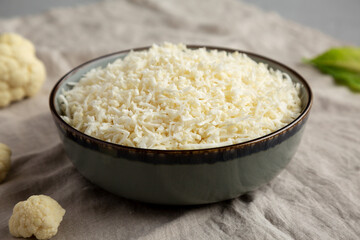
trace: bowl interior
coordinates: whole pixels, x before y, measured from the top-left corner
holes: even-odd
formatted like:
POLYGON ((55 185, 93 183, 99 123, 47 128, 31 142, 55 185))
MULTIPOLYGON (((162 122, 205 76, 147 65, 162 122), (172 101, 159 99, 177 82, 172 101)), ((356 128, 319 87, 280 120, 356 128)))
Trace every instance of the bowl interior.
MULTIPOLYGON (((72 85, 67 83, 78 82, 84 74, 94 68, 103 68, 108 64, 113 62, 119 58, 124 58, 131 50, 126 50, 124 51, 118 52, 103 56, 89 61, 77 67, 68 73, 62 78, 59 81, 55 86, 51 95, 50 104, 51 108, 55 109, 57 115, 59 116, 63 115, 62 111, 61 111, 59 102, 57 100, 62 91, 71 89, 72 85)), ((271 59, 252 53, 244 51, 229 49, 225 48, 204 46, 189 45, 186 47, 190 48, 197 49, 195 48, 205 47, 210 50, 215 49, 230 52, 238 51, 238 52, 247 54, 250 58, 257 62, 261 62, 267 64, 269 68, 277 69, 289 75, 293 82, 300 84, 300 97, 302 105, 302 109, 300 115, 291 123, 281 129, 274 132, 274 134, 278 132, 297 121, 304 116, 306 112, 308 112, 311 106, 312 102, 312 95, 311 90, 309 86, 305 80, 297 73, 293 70, 283 64, 271 59)), ((150 47, 144 47, 142 48, 132 49, 132 51, 139 51, 148 49, 150 47)))

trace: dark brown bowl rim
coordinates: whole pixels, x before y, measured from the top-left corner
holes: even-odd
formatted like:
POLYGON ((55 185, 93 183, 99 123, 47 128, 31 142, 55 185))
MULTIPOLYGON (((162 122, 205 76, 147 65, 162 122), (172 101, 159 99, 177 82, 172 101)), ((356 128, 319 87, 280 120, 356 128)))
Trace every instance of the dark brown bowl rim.
POLYGON ((71 70, 58 80, 54 86, 50 94, 49 101, 50 110, 53 116, 69 130, 73 134, 96 144, 99 144, 108 148, 123 150, 130 150, 155 154, 178 153, 194 153, 200 151, 218 151, 230 148, 241 148, 253 145, 273 138, 281 134, 286 132, 307 118, 311 108, 313 100, 313 95, 310 86, 302 76, 294 70, 287 66, 275 60, 261 55, 246 51, 229 48, 204 45, 186 45, 187 48, 196 49, 201 48, 205 48, 208 50, 214 50, 230 52, 237 52, 245 54, 250 57, 253 57, 271 62, 285 69, 298 78, 305 88, 309 96, 309 99, 304 109, 297 118, 285 126, 271 133, 254 139, 239 143, 211 148, 189 149, 164 150, 160 149, 154 149, 140 148, 116 144, 99 139, 85 134, 77 130, 63 120, 57 112, 54 103, 56 94, 62 82, 86 65, 94 62, 114 55, 118 55, 130 52, 131 51, 141 51, 149 49, 151 46, 128 49, 111 53, 92 59, 81 64, 71 70))

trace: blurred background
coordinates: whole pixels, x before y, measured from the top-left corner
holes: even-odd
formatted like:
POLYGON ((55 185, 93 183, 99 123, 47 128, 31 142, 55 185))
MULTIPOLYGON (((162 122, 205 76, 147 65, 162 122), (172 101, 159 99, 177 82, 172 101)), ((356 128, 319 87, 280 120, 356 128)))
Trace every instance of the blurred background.
MULTIPOLYGON (((351 45, 360 45, 360 0, 276 0, 241 0, 267 11, 275 12, 285 18, 293 21, 319 30, 326 34, 351 45)), ((37 14, 55 7, 68 7, 102 1, 100 0, 30 0, 0 0, 0 18, 8 18, 33 14, 37 14)))

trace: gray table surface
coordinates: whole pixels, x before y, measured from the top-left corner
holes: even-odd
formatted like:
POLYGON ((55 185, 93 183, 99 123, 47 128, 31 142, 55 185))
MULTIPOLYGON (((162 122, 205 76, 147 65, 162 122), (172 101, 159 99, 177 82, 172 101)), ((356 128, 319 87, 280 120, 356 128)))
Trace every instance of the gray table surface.
MULTIPOLYGON (((290 0, 286 1, 282 0, 242 0, 267 11, 276 12, 285 18, 319 30, 339 40, 343 41, 347 44, 354 45, 360 45, 360 0, 290 0)), ((30 0, 0 0, 0 18, 7 18, 40 13, 54 7, 65 6, 72 6, 100 1, 101 0, 30 0)))

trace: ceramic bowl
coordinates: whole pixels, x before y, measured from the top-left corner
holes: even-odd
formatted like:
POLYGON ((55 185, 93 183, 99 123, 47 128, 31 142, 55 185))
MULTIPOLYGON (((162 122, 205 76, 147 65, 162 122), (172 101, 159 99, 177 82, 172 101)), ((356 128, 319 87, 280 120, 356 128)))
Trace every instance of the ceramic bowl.
MULTIPOLYGON (((125 50, 100 57, 87 62, 73 69, 59 80, 54 87, 50 96, 50 108, 67 156, 82 175, 93 183, 107 190, 112 193, 126 198, 150 203, 176 205, 206 204, 234 198, 254 190, 267 183, 276 176, 285 168, 295 153, 300 142, 312 103, 312 94, 309 85, 297 72, 278 62, 256 54, 237 50, 246 54, 255 61, 266 63, 269 67, 280 70, 288 74, 295 83, 299 83, 301 87, 300 96, 302 103, 302 110, 300 116, 286 126, 268 135, 245 142, 228 146, 205 149, 191 150, 155 150, 130 147, 110 143, 92 137, 78 131, 60 118, 62 114, 57 99, 61 90, 69 87, 67 83, 78 81, 84 73, 95 67, 103 67, 118 58, 122 58, 128 54, 130 50, 125 50)), ((225 48, 204 46, 188 46, 188 48, 195 48, 204 47, 232 52, 236 50, 225 48)), ((131 49, 137 52, 148 48, 131 49)))

